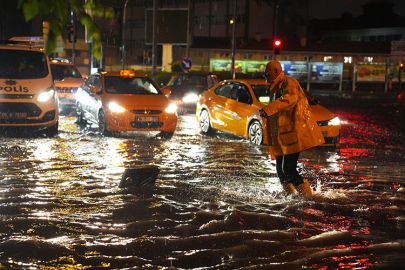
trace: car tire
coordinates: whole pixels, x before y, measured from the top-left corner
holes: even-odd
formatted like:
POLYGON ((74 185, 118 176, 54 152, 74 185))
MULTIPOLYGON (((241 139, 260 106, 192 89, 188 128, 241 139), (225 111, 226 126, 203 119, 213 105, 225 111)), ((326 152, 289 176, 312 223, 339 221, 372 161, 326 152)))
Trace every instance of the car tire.
POLYGON ((263 142, 263 130, 261 125, 259 121, 255 120, 254 120, 250 123, 248 131, 248 137, 250 142, 257 145, 261 145, 263 142))
POLYGON ((47 128, 46 131, 46 136, 51 138, 57 136, 58 132, 58 120, 55 125, 52 126, 47 128))
POLYGON ((77 103, 76 110, 76 123, 81 125, 85 124, 85 121, 83 117, 83 112, 81 103, 77 103))
POLYGON ((108 129, 106 125, 105 112, 101 110, 98 115, 99 133, 104 136, 111 136, 111 132, 108 129))
POLYGON ((208 134, 213 132, 213 127, 212 129, 211 124, 210 117, 208 111, 204 109, 204 110, 201 111, 199 119, 199 122, 201 130, 203 133, 208 134))

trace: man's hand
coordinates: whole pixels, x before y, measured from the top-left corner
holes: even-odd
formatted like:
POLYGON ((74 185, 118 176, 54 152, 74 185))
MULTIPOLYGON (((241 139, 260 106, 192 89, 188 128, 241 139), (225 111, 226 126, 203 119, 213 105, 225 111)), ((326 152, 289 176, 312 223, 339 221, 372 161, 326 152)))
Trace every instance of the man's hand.
POLYGON ((262 108, 260 111, 259 109, 260 115, 260 117, 265 118, 269 117, 268 116, 264 110, 262 108))

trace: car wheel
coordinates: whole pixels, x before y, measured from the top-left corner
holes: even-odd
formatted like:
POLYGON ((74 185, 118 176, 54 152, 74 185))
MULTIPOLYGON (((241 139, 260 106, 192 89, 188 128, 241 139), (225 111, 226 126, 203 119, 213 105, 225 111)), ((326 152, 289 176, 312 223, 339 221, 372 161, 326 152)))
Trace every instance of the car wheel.
POLYGON ((100 111, 98 117, 99 129, 99 133, 104 136, 110 136, 111 134, 111 132, 107 129, 105 115, 104 111, 100 111))
POLYGON ((200 115, 199 122, 201 130, 204 133, 212 133, 213 131, 213 127, 212 129, 211 124, 209 114, 207 110, 202 110, 201 114, 200 115))
POLYGON ((83 112, 81 103, 78 103, 76 107, 76 122, 79 124, 84 124, 85 122, 83 116, 83 112))
POLYGON ((252 143, 257 145, 261 145, 263 141, 263 130, 261 125, 259 121, 255 120, 249 125, 249 128, 248 133, 249 141, 252 143))
POLYGON ((46 131, 46 136, 51 137, 55 137, 58 133, 58 120, 55 125, 52 126, 47 128, 46 131))

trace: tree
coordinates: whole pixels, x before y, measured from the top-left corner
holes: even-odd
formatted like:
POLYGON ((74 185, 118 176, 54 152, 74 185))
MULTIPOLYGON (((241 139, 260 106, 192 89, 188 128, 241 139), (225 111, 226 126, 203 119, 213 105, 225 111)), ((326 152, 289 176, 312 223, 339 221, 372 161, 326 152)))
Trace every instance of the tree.
POLYGON ((97 0, 88 0, 84 1, 84 4, 79 4, 80 0, 19 0, 19 4, 18 7, 22 9, 26 21, 29 21, 37 16, 43 16, 49 23, 49 30, 46 41, 45 52, 48 55, 52 53, 56 48, 56 40, 60 35, 65 42, 67 38, 67 34, 65 33, 64 26, 68 21, 71 6, 76 16, 80 19, 81 24, 85 26, 87 30, 87 39, 89 40, 93 37, 93 54, 97 59, 101 58, 101 34, 99 27, 94 22, 90 14, 102 17, 113 17, 115 13, 111 10, 105 10, 97 0))

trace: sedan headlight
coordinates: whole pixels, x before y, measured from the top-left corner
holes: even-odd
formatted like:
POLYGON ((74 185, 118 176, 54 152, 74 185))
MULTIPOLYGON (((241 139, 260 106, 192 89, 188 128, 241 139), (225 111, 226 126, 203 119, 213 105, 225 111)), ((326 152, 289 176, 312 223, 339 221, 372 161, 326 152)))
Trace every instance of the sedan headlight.
POLYGON ((196 103, 199 99, 198 95, 193 93, 190 93, 183 97, 183 102, 186 103, 196 103))
POLYGON ((125 111, 125 108, 121 107, 121 106, 114 102, 110 102, 108 105, 108 107, 111 111, 112 112, 117 113, 121 113, 125 111))
POLYGON ((335 126, 340 125, 340 119, 337 117, 332 118, 330 121, 329 119, 328 125, 330 125, 335 126))
POLYGON ((50 88, 46 90, 41 93, 38 97, 38 101, 40 102, 44 102, 48 101, 53 98, 54 98, 55 92, 55 90, 51 88, 50 88))
POLYGON ((165 111, 168 113, 175 113, 177 110, 177 105, 173 103, 171 103, 166 109, 165 111))

